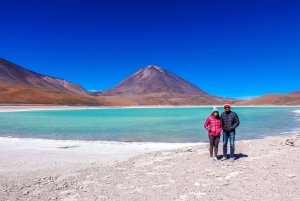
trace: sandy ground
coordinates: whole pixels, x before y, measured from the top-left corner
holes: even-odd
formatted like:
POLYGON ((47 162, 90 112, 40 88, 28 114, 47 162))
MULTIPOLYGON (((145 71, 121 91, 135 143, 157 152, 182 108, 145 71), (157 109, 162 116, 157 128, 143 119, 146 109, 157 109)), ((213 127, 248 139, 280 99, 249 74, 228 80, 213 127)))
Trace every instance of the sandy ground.
POLYGON ((0 200, 108 200, 252 200, 300 200, 300 133, 297 135, 272 137, 258 140, 240 141, 236 143, 236 158, 235 162, 226 161, 210 162, 207 144, 198 144, 181 148, 177 148, 172 144, 160 146, 156 144, 120 143, 113 144, 64 141, 48 142, 47 141, 0 138, 0 163, 0 200), (105 152, 105 148, 112 148, 105 152), (158 148, 161 151, 153 151, 158 148))

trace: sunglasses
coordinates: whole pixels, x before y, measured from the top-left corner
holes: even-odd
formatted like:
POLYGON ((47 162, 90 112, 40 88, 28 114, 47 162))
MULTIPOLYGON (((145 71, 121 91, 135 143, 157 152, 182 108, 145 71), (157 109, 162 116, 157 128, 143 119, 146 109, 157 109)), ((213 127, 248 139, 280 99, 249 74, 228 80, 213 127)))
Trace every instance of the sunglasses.
POLYGON ((220 113, 218 111, 214 111, 213 113, 220 113))

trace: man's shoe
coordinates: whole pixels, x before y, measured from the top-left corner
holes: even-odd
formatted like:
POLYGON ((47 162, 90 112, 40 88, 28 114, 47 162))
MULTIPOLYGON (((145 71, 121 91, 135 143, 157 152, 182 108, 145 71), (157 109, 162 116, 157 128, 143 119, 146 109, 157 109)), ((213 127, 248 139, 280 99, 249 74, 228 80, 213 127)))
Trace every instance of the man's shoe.
POLYGON ((220 160, 223 161, 228 160, 226 159, 228 158, 224 157, 220 160))
POLYGON ((234 158, 230 158, 230 162, 234 162, 235 159, 234 158))

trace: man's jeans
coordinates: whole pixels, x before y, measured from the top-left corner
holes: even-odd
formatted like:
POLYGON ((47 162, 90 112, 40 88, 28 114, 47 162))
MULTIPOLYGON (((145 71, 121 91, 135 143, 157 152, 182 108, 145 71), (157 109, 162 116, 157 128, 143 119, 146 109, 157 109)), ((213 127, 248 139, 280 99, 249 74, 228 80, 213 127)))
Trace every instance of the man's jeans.
POLYGON ((234 158, 234 152, 235 148, 234 144, 235 140, 235 132, 231 131, 232 132, 224 132, 223 130, 223 156, 226 157, 227 157, 227 150, 228 138, 230 142, 230 158, 234 158))

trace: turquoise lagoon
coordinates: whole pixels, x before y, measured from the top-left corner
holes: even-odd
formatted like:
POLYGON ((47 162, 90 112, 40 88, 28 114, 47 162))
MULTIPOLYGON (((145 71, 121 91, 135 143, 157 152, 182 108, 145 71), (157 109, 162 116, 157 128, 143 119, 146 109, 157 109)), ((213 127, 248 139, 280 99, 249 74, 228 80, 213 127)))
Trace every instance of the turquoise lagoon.
MULTIPOLYGON (((207 142, 207 132, 203 127, 205 120, 211 113, 212 107, 171 107, 169 108, 123 108, 89 109, 59 110, 4 112, 0 112, 0 136, 4 137, 27 138, 52 139, 61 140, 81 140, 88 141, 92 140, 109 141, 117 141, 121 142, 128 141, 157 142, 207 142)), ((276 136, 283 132, 288 133, 293 133, 300 130, 300 113, 293 112, 300 109, 300 107, 233 107, 231 111, 235 111, 239 115, 240 125, 237 129, 236 139, 241 140, 263 138, 269 136, 276 136)), ((219 111, 223 111, 223 107, 218 107, 219 111)))

